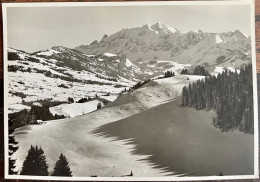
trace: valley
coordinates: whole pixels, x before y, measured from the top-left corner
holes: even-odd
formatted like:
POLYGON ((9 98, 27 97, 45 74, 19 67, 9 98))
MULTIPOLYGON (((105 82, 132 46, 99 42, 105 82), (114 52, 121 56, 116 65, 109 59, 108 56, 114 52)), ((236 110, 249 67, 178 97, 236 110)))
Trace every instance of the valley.
MULTIPOLYGON (((246 131, 240 128, 246 126, 245 118, 252 112, 251 102, 242 100, 233 110, 242 113, 239 122, 232 118, 233 123, 228 123, 225 132, 215 126, 213 122, 220 112, 224 113, 225 109, 219 108, 221 103, 225 107, 225 96, 231 101, 235 98, 250 96, 252 89, 250 84, 226 84, 242 79, 248 82, 249 78, 239 76, 240 72, 245 73, 244 68, 251 63, 252 56, 251 51, 250 38, 239 31, 216 33, 207 33, 200 30, 183 33, 176 28, 159 22, 152 25, 146 24, 140 27, 123 29, 111 35, 106 35, 88 45, 83 45, 73 48, 57 46, 31 53, 9 47, 7 51, 8 62, 8 95, 6 102, 8 107, 9 123, 15 123, 10 129, 14 129, 14 133, 19 149, 12 154, 18 173, 22 170, 23 162, 31 145, 41 146, 45 153, 50 175, 60 152, 64 154, 68 160, 74 177, 125 177, 129 176, 140 177, 160 177, 203 176, 234 175, 254 175, 254 130, 246 131), (215 82, 219 85, 213 89, 206 88, 204 82, 215 82), (242 103, 247 107, 239 107, 242 103)), ((251 71, 248 66, 247 71, 250 76, 251 71)), ((225 125, 220 122, 219 127, 225 125)))

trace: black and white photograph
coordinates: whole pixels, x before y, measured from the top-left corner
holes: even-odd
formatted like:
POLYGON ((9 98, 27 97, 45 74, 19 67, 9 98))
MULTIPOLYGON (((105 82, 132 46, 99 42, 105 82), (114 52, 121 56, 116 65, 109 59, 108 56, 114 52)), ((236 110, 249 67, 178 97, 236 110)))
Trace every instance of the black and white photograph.
POLYGON ((4 56, 5 162, 5 177, 9 179, 22 179, 114 181, 167 181, 241 179, 253 179, 259 177, 258 162, 258 128, 254 10, 254 0, 236 1, 183 1, 173 2, 160 1, 148 2, 96 2, 74 3, 3 3, 4 56))

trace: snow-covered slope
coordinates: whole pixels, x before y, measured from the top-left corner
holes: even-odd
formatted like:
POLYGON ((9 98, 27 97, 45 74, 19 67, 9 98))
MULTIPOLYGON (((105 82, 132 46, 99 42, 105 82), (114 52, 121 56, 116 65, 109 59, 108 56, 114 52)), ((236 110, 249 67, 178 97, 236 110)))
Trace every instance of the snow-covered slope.
POLYGON ((60 102, 66 102, 68 97, 72 97, 76 101, 83 98, 99 96, 112 102, 119 94, 123 89, 130 87, 138 81, 157 77, 163 75, 166 70, 170 70, 179 74, 182 69, 192 66, 188 64, 182 64, 172 61, 168 61, 158 60, 150 61, 148 65, 144 63, 134 64, 131 60, 126 57, 106 52, 107 53, 96 55, 87 55, 76 50, 57 46, 50 49, 36 52, 32 54, 11 48, 8 49, 8 69, 9 91, 8 96, 10 101, 8 107, 10 113, 19 111, 23 109, 29 109, 32 103, 39 101, 47 100, 51 102, 59 101, 60 102))
POLYGON ((210 74, 217 76, 220 72, 220 74, 226 70, 234 72, 236 72, 240 73, 240 70, 235 69, 235 67, 225 67, 227 68, 223 67, 216 67, 215 70, 210 74))
MULTIPOLYGON (((73 49, 66 48, 66 47, 57 46, 50 49, 36 52, 32 54, 11 48, 8 49, 8 67, 9 91, 8 96, 10 101, 8 107, 10 112, 16 112, 25 109, 29 109, 32 102, 44 100, 48 100, 52 102, 58 101, 63 102, 67 101, 68 97, 72 97, 76 101, 82 98, 99 96, 112 102, 119 94, 123 90, 130 87, 140 80, 152 79, 164 75, 164 71, 173 71, 177 76, 185 68, 189 68, 195 65, 190 64, 183 64, 176 61, 155 59, 148 62, 140 61, 134 63, 127 57, 106 52, 98 55, 88 55, 73 49)), ((216 74, 219 67, 225 68, 225 56, 221 56, 217 61, 219 66, 216 69, 216 65, 210 66, 211 71, 216 74)), ((231 66, 227 68, 238 68, 233 61, 231 66)), ((169 34, 180 34, 177 31, 169 34)), ((158 23, 158 27, 163 26, 158 23)), ((166 31, 164 26, 162 30, 166 31)))
POLYGON ((115 101, 109 104, 109 106, 114 106, 123 105, 127 103, 135 103, 135 105, 138 105, 143 107, 144 108, 150 108, 175 99, 180 97, 182 92, 182 88, 190 83, 195 81, 199 79, 204 79, 205 77, 204 76, 190 75, 178 75, 173 77, 161 79, 152 80, 145 84, 141 87, 137 89, 119 96, 115 101))
MULTIPOLYGON (((180 95, 183 86, 198 79, 204 79, 199 76, 187 76, 190 78, 188 81, 186 75, 180 75, 178 76, 149 82, 138 89, 128 93, 122 94, 118 99, 97 111, 86 115, 73 118, 50 121, 43 125, 34 125, 26 126, 16 129, 15 134, 16 139, 19 143, 19 149, 12 157, 17 159, 16 164, 18 172, 22 168, 22 163, 26 155, 30 145, 40 145, 43 149, 47 158, 47 162, 51 173, 58 156, 62 152, 67 158, 74 176, 86 176, 97 175, 98 177, 105 176, 120 176, 129 175, 132 170, 135 176, 158 176, 173 175, 174 173, 162 168, 153 168, 157 165, 144 160, 150 155, 135 155, 131 152, 134 150, 135 145, 131 145, 131 139, 122 141, 122 140, 117 141, 112 138, 106 138, 93 134, 93 130, 105 124, 117 121, 139 113, 150 108, 175 99, 180 95)), ((62 110, 59 106, 52 110, 57 113, 62 110)), ((74 107, 74 105, 70 105, 69 107, 74 107)))
POLYGON ((40 51, 34 53, 33 55, 37 55, 43 57, 47 59, 54 59, 58 61, 56 64, 60 66, 65 66, 77 71, 87 70, 91 72, 99 73, 108 77, 115 79, 122 77, 129 80, 134 81, 139 77, 141 78, 143 76, 140 68, 131 65, 130 68, 126 67, 126 63, 130 60, 123 56, 114 54, 108 52, 97 55, 91 55, 82 53, 74 49, 70 49, 65 47, 59 46, 55 46, 48 50, 40 51))
MULTIPOLYGON (((8 90, 9 88, 8 96, 9 100, 8 107, 9 112, 16 112, 23 109, 29 109, 28 105, 34 102, 45 100, 52 102, 59 101, 63 102, 67 101, 68 97, 72 97, 76 101, 82 98, 101 96, 104 98, 109 97, 108 100, 112 101, 111 98, 115 99, 120 92, 134 84, 135 82, 123 77, 112 77, 107 75, 109 74, 89 70, 88 67, 84 68, 80 63, 75 64, 76 60, 68 60, 69 58, 74 59, 68 55, 67 56, 67 61, 73 63, 67 65, 63 62, 60 59, 66 60, 64 55, 60 52, 65 50, 57 50, 53 49, 35 53, 36 54, 31 54, 10 48, 9 47, 8 54, 9 59, 8 64, 8 90), (57 54, 62 54, 58 59, 57 54)), ((80 56, 83 53, 79 53, 80 56)))
MULTIPOLYGON (((198 159, 198 156, 191 151, 187 156, 182 152, 188 148, 188 151, 198 150, 203 148, 204 154, 202 158, 206 160, 212 158, 212 150, 221 159, 217 166, 213 165, 209 165, 214 169, 209 171, 213 174, 218 174, 221 166, 226 167, 226 163, 222 160, 226 158, 235 163, 239 162, 229 157, 235 155, 239 157, 249 154, 246 159, 242 157, 245 164, 244 168, 251 166, 253 159, 253 150, 247 150, 253 143, 253 136, 238 132, 220 133, 215 127, 211 125, 212 116, 212 112, 204 111, 198 111, 191 108, 184 108, 180 107, 178 102, 172 105, 171 101, 177 98, 181 94, 181 90, 183 86, 198 79, 204 79, 200 76, 196 76, 178 75, 179 76, 164 79, 154 80, 144 85, 140 88, 132 92, 121 95, 115 102, 95 112, 90 113, 86 115, 68 119, 49 121, 43 125, 32 125, 23 127, 16 129, 15 134, 16 139, 19 143, 19 149, 13 156, 16 161, 16 169, 19 171, 31 145, 40 145, 44 151, 49 169, 50 175, 61 152, 65 155, 69 162, 74 177, 89 177, 94 174, 100 177, 120 177, 129 175, 131 170, 135 177, 142 177, 179 176, 173 170, 169 170, 166 165, 161 165, 160 161, 172 155, 171 152, 174 152, 175 161, 179 164, 185 160, 187 165, 190 166, 188 162, 192 160, 194 164, 202 165, 205 170, 205 164, 198 159), (118 128, 124 131, 130 128, 135 128, 132 133, 134 138, 126 138, 114 137, 105 132, 100 129, 107 126, 106 124, 118 125, 122 127, 110 127, 110 129, 118 134, 118 128), (146 152, 137 152, 141 144, 147 143, 143 139, 148 140, 150 136, 160 140, 151 145, 141 145, 146 148, 146 152), (167 144, 165 137, 171 138, 168 142, 174 142, 170 148, 161 144, 167 144), (244 150, 234 154, 240 147, 241 142, 247 146, 244 150), (220 146, 226 146, 221 148, 212 145, 212 139, 220 146), (165 152, 154 153, 150 153, 149 148, 153 151, 161 151, 162 147, 165 152), (228 149, 223 152, 223 148, 227 146, 231 147, 234 151, 228 149), (151 160, 151 158, 160 156, 159 160, 151 160), (122 121, 126 127, 119 125, 122 121), (183 141, 178 140, 182 135, 183 141), (203 120, 205 114, 208 119, 203 120), (139 135, 146 136, 140 139, 139 135), (202 128, 204 132, 198 132, 202 128), (183 133, 189 134, 183 137, 183 133), (160 115, 158 118, 156 111, 160 115), (174 113, 169 116, 169 112, 174 113), (179 156, 184 158, 178 159, 179 156), (188 117, 189 121, 185 121, 188 117), (134 133, 137 131, 142 133, 134 133), (164 150, 167 148, 171 150, 164 150)), ((186 170, 193 167, 182 169, 183 164, 179 169, 189 175, 192 170, 186 170)), ((227 166, 228 173, 233 171, 227 166)), ((236 164, 234 169, 241 169, 236 164)), ((196 166, 195 171, 200 171, 196 166)))

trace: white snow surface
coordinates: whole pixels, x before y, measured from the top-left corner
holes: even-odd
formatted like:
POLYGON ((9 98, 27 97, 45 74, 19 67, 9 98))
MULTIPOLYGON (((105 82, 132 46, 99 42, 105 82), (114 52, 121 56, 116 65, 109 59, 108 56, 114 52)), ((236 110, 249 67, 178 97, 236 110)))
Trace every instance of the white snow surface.
POLYGON ((50 56, 54 54, 60 53, 61 52, 51 49, 47 49, 47 50, 39 52, 38 54, 37 52, 37 55, 41 55, 50 56))
POLYGON ((25 109, 28 110, 32 109, 28 106, 21 104, 15 104, 13 105, 8 107, 8 113, 18 112, 25 109))
POLYGON ((127 67, 136 66, 128 59, 126 59, 126 64, 125 62, 126 66, 127 67))
POLYGON ((172 67, 165 70, 166 71, 173 71, 176 75, 180 74, 180 73, 184 68, 188 68, 192 66, 191 64, 182 64, 174 61, 158 60, 157 63, 167 63, 168 65, 172 65, 172 67))
POLYGON ((40 145, 43 149, 47 158, 47 163, 51 173, 57 159, 61 152, 66 156, 70 164, 70 167, 75 177, 80 176, 84 176, 97 175, 98 177, 121 176, 126 175, 133 171, 134 176, 163 176, 171 174, 166 170, 153 167, 157 165, 141 159, 146 159, 150 155, 137 155, 133 153, 135 145, 129 143, 132 139, 124 140, 117 140, 113 137, 103 137, 93 134, 92 131, 105 124, 117 121, 134 115, 154 106, 170 101, 179 97, 183 86, 198 79, 205 78, 201 76, 183 75, 179 75, 174 77, 152 81, 131 93, 126 93, 131 97, 136 98, 132 102, 103 108, 89 114, 73 118, 50 121, 43 125, 32 125, 19 128, 15 130, 15 135, 16 139, 19 143, 19 149, 14 153, 13 158, 17 159, 16 164, 16 168, 19 172, 23 162, 31 145, 40 145), (190 79, 186 80, 188 76, 190 79))
POLYGON ((74 177, 81 176, 81 177, 95 175, 99 177, 106 176, 106 177, 128 175, 132 170, 135 176, 163 176, 169 174, 161 169, 152 168, 153 164, 140 160, 148 158, 148 155, 135 155, 131 153, 135 145, 127 144, 132 139, 116 141, 110 138, 99 137, 91 133, 92 131, 101 125, 119 120, 138 112, 137 107, 130 106, 131 107, 131 112, 123 110, 120 110, 120 107, 106 108, 86 115, 73 118, 52 121, 48 121, 47 124, 26 126, 18 129, 15 132, 16 139, 19 143, 19 149, 13 156, 13 158, 17 159, 16 164, 17 165, 16 169, 20 170, 28 150, 31 145, 40 145, 47 157, 47 163, 49 168, 49 172, 52 173, 52 170, 61 152, 65 155, 68 160, 74 177))
POLYGON ((156 26, 161 30, 167 34, 168 33, 173 33, 177 32, 177 29, 174 28, 165 24, 159 22, 154 25, 156 26))
MULTIPOLYGON (((66 81, 59 79, 46 77, 45 75, 38 73, 34 73, 22 72, 18 71, 16 72, 9 72, 8 75, 9 88, 8 89, 15 93, 23 92, 22 93, 27 96, 23 100, 27 102, 36 102, 39 100, 45 100, 47 99, 51 101, 67 101, 68 97, 73 97, 75 101, 76 101, 82 98, 91 97, 95 97, 96 94, 103 95, 109 93, 113 95, 118 94, 126 87, 117 88, 113 85, 85 84, 77 82, 72 82, 66 81), (58 87, 62 84, 68 86, 69 88, 58 87), (22 82, 25 84, 20 84, 22 82)), ((9 112, 16 112, 23 109, 22 107, 18 107, 16 103, 22 104, 22 98, 14 96, 12 93, 7 96, 10 101, 8 103, 9 112)), ((84 79, 84 76, 91 80, 100 80, 91 73, 89 74, 84 74, 80 76, 84 79)), ((107 80, 107 82, 113 82, 108 80, 107 80)), ((76 77, 78 75, 72 75, 76 77)))
POLYGON ((217 40, 215 40, 217 44, 224 42, 222 38, 221 39, 219 35, 216 35, 215 38, 217 40))
POLYGON ((114 95, 104 96, 101 95, 100 98, 103 98, 107 100, 112 102, 117 99, 118 95, 114 95))
POLYGON ((235 68, 236 67, 215 67, 215 70, 210 74, 217 76, 220 72, 220 74, 226 70, 232 71, 233 72, 238 71, 236 72, 240 73, 240 70, 235 68))
POLYGON ((102 55, 104 55, 108 57, 114 57, 118 55, 111 53, 105 53, 102 55))
POLYGON ((85 54, 86 56, 91 57, 95 57, 95 55, 89 55, 85 54))
POLYGON ((156 33, 154 34, 159 34, 157 33, 162 32, 166 34, 170 33, 174 33, 178 31, 177 29, 165 24, 158 22, 157 23, 153 25, 147 24, 144 25, 151 31, 156 33))
POLYGON ((176 75, 176 76, 168 78, 154 80, 146 86, 144 86, 136 90, 131 93, 134 97, 146 107, 150 108, 158 105, 164 103, 168 102, 177 98, 181 96, 182 90, 183 87, 188 85, 189 83, 197 81, 198 79, 202 79, 206 78, 204 76, 190 75, 176 75), (149 86, 150 84, 153 86, 149 86))
MULTIPOLYGON (((94 111, 97 110, 97 104, 101 101, 96 100, 95 100, 84 103, 79 103, 63 104, 49 108, 49 109, 53 116, 54 115, 64 115, 65 117, 69 117, 71 118, 77 116, 86 114, 94 111)), ((101 102, 102 106, 104 106, 105 105, 101 102)))
MULTIPOLYGON (((7 95, 9 99, 8 108, 8 113, 17 112, 23 109, 29 109, 29 107, 24 105, 22 101, 29 102, 36 102, 40 100, 61 101, 66 101, 68 97, 73 97, 76 101, 82 98, 93 97, 98 93, 100 95, 107 95, 105 94, 117 95, 125 88, 127 88, 135 83, 127 79, 120 77, 116 81, 112 81, 111 78, 101 73, 85 71, 77 71, 67 67, 61 67, 56 65, 57 60, 51 59, 47 59, 34 55, 10 48, 8 48, 8 51, 17 53, 22 60, 18 60, 8 61, 8 65, 19 66, 22 71, 12 72, 8 72, 8 89, 13 92, 7 95), (71 77, 80 81, 79 82, 71 81, 66 81, 63 79, 58 78, 60 77, 71 77), (25 98, 15 96, 15 93, 21 93, 25 95, 25 98), (33 62, 26 59, 30 57, 34 58, 40 62, 33 62), (48 72, 52 73, 52 78, 44 75, 48 72), (119 84, 123 87, 116 87, 114 86, 119 84), (60 87, 64 84, 67 88, 60 87), (30 68, 31 72, 26 71, 30 68)), ((58 51, 50 49, 52 50, 46 50, 44 54, 47 52, 50 53, 57 53, 58 51)))

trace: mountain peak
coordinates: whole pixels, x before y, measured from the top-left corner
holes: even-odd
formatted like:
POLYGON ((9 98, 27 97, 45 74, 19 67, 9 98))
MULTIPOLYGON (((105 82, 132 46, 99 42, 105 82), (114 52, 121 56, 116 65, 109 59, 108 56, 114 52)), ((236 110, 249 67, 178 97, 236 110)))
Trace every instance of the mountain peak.
POLYGON ((177 29, 165 24, 161 23, 162 22, 158 22, 152 25, 148 24, 146 24, 142 26, 150 30, 151 31, 155 32, 156 34, 161 33, 169 34, 173 34, 177 32, 179 32, 179 30, 177 30, 177 29))
POLYGON ((165 24, 161 23, 162 22, 158 22, 151 26, 152 29, 159 32, 163 32, 167 34, 170 33, 174 33, 179 32, 177 29, 165 24))
POLYGON ((61 52, 65 52, 69 50, 72 50, 68 48, 63 46, 54 46, 52 47, 51 48, 51 49, 57 51, 61 52))
POLYGON ((245 37, 248 38, 248 36, 246 34, 239 30, 235 30, 235 34, 241 37, 245 37))
POLYGON ((158 23, 153 24, 159 27, 167 26, 167 25, 160 22, 156 22, 158 23))

